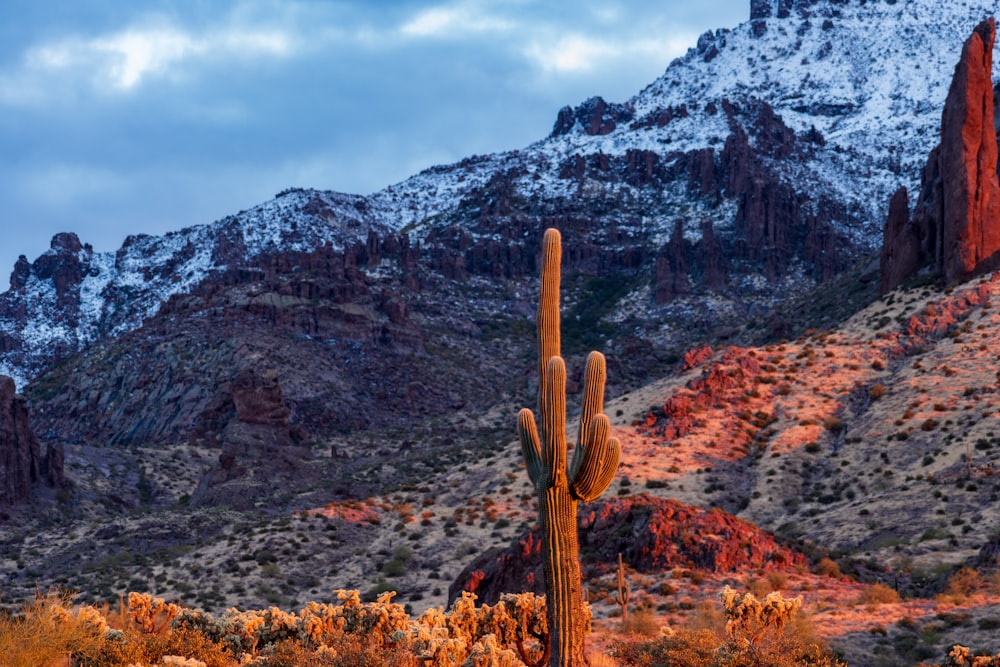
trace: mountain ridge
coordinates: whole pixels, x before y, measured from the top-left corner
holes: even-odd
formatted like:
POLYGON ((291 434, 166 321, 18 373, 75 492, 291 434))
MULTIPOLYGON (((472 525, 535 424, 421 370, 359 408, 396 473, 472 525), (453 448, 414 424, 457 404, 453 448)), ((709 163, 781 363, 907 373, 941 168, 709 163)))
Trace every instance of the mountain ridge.
POLYGON ((930 149, 934 111, 943 100, 955 49, 973 24, 996 11, 989 3, 963 0, 941 9, 932 3, 755 2, 751 20, 733 29, 708 33, 643 91, 624 103, 609 104, 598 98, 560 112, 551 135, 527 147, 432 168, 369 196, 293 189, 246 212, 158 237, 130 236, 116 253, 97 253, 64 236, 36 262, 18 261, 9 290, 0 296, 0 372, 13 376, 21 388, 48 364, 105 337, 135 328, 173 294, 187 292, 208 276, 252 259, 265 249, 309 250, 330 242, 337 248, 365 240, 370 228, 381 234, 403 232, 428 252, 450 256, 432 266, 452 274, 458 254, 466 255, 499 239, 497 224, 514 225, 506 237, 568 218, 591 218, 583 237, 635 254, 665 300, 679 303, 656 317, 685 315, 683 272, 699 299, 714 292, 728 302, 727 313, 772 308, 769 292, 798 292, 876 249, 886 201, 900 183, 916 183, 920 162, 930 149), (742 264, 719 280, 701 284, 705 264, 717 265, 718 251, 700 250, 708 219, 711 231, 742 264), (53 254, 63 266, 61 286, 43 266, 53 254), (673 256, 658 276, 651 263, 658 252, 673 256), (762 198, 772 200, 771 209, 753 207, 762 198), (667 251, 679 221, 681 238, 667 251), (615 226, 617 237, 598 228, 615 226), (894 24, 893 40, 884 34, 894 24))

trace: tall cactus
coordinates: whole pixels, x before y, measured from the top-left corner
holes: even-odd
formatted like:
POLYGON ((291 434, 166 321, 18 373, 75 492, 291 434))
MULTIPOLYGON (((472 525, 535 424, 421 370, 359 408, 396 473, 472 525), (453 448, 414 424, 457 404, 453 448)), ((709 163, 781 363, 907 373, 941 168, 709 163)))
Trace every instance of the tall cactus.
POLYGON ((540 297, 537 319, 539 359, 539 422, 529 408, 519 412, 518 433, 529 477, 538 493, 540 524, 552 667, 578 667, 587 664, 584 652, 585 626, 577 530, 577 506, 579 501, 589 501, 601 495, 611 482, 618 466, 621 448, 619 440, 610 437, 610 421, 602 412, 606 370, 604 356, 595 350, 587 357, 578 441, 567 469, 566 404, 566 368, 560 353, 560 324, 559 305, 561 238, 557 230, 549 228, 544 234, 540 297))

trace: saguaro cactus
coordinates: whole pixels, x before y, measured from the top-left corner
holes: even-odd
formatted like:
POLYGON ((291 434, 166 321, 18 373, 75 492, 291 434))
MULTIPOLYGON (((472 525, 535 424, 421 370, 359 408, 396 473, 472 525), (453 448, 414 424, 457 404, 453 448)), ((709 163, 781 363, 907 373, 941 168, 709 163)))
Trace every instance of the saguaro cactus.
POLYGON ((566 368, 560 353, 560 324, 559 305, 561 238, 557 229, 547 229, 544 235, 540 298, 537 319, 539 363, 538 423, 531 409, 522 409, 519 414, 518 433, 529 477, 538 494, 548 624, 551 645, 550 662, 551 667, 577 667, 587 664, 584 654, 585 627, 577 529, 577 507, 579 501, 589 501, 601 495, 611 482, 618 466, 621 446, 618 440, 610 437, 610 421, 602 412, 606 372, 604 356, 596 351, 587 357, 578 440, 568 467, 566 423, 566 368))
POLYGON ((626 578, 623 562, 622 555, 619 551, 618 557, 617 578, 617 590, 616 601, 622 609, 622 621, 623 625, 627 625, 628 621, 628 607, 630 596, 630 586, 626 578))

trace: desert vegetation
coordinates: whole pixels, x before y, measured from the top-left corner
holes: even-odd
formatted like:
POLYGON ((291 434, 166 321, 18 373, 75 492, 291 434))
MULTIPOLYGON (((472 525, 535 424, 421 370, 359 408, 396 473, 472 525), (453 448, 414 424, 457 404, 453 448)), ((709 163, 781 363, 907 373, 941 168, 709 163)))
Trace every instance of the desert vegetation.
MULTIPOLYGON (((433 608, 414 618, 386 592, 373 602, 362 602, 358 591, 339 591, 334 602, 312 602, 295 613, 274 608, 245 611, 231 610, 216 616, 133 591, 116 606, 73 605, 67 595, 42 595, 16 611, 0 615, 0 663, 7 667, 70 665, 81 667, 234 667, 238 665, 265 667, 329 666, 448 667, 504 667, 537 666, 546 662, 548 631, 544 598, 529 593, 504 595, 496 605, 476 604, 476 596, 466 593, 446 611, 433 608)), ((613 639, 607 653, 590 652, 590 665, 680 666, 843 665, 797 616, 803 601, 773 592, 761 599, 748 592, 741 595, 726 586, 720 597, 722 606, 704 607, 697 626, 674 632, 622 632, 613 639)), ((590 624, 589 607, 584 606, 584 627, 590 624)))

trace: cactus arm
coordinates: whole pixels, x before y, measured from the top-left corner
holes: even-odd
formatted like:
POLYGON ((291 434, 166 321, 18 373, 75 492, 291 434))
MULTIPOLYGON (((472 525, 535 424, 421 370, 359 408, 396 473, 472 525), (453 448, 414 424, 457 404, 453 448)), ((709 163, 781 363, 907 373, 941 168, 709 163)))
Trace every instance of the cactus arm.
POLYGON ((588 441, 586 430, 596 415, 602 412, 606 373, 606 364, 604 355, 599 352, 593 351, 587 357, 584 376, 583 395, 583 403, 581 407, 580 424, 578 439, 578 443, 583 443, 588 441))
POLYGON ((530 481, 537 488, 543 478, 543 467, 539 437, 534 415, 530 409, 524 408, 519 412, 518 421, 518 434, 530 481))
POLYGON ((588 355, 584 374, 583 401, 581 409, 577 442, 570 465, 569 479, 575 479, 582 463, 586 443, 594 442, 594 435, 589 432, 593 426, 593 418, 602 411, 603 398, 606 372, 606 366, 604 357, 601 353, 594 351, 588 355))
POLYGON ((590 501, 600 496, 610 484, 617 469, 620 457, 620 443, 618 439, 609 437, 610 425, 607 417, 602 414, 595 417, 593 430, 596 435, 596 439, 582 447, 583 451, 581 463, 572 480, 570 491, 576 499, 590 501))
POLYGON ((595 351, 588 355, 585 371, 583 404, 581 410, 578 442, 570 468, 571 492, 576 499, 588 501, 599 497, 611 482, 620 458, 620 443, 610 441, 610 421, 602 412, 606 375, 606 361, 602 354, 595 351))

